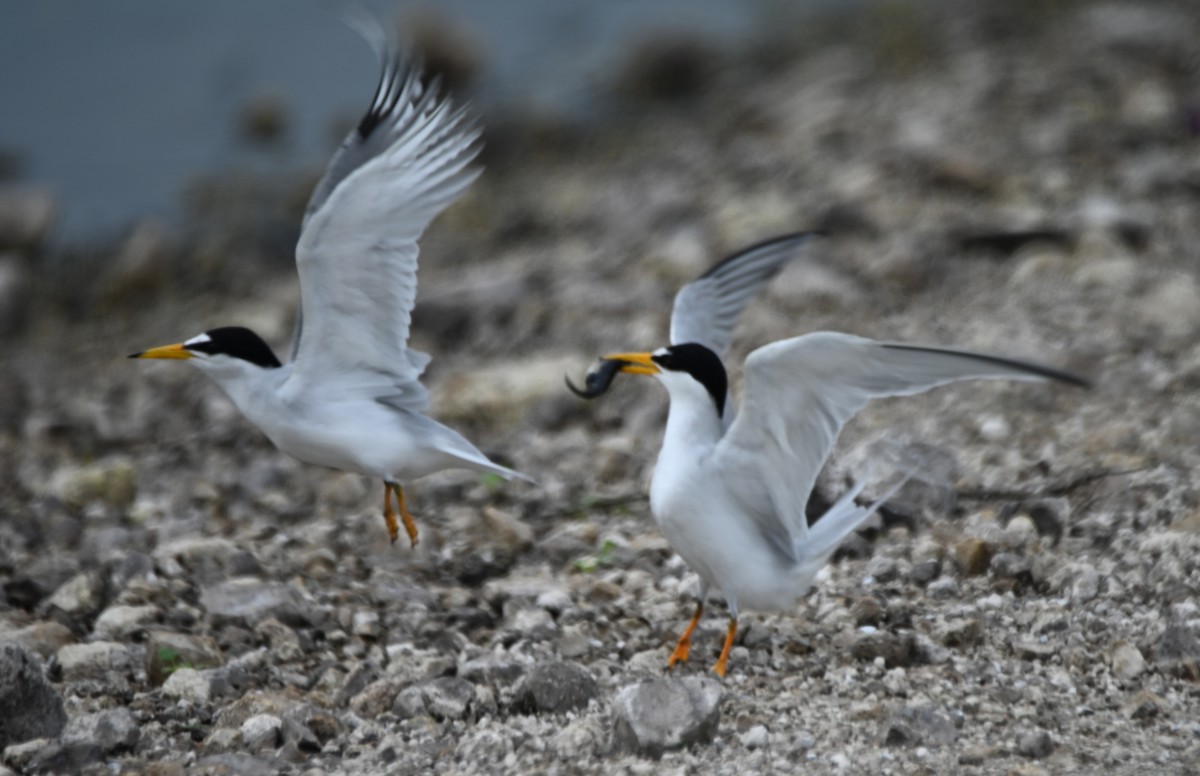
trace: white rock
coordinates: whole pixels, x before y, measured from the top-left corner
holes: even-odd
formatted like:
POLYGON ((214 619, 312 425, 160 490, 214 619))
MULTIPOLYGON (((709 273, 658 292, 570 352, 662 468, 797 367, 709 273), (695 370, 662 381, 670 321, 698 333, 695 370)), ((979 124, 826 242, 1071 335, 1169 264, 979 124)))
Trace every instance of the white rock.
POLYGON ((240 727, 243 744, 251 752, 277 748, 282 728, 282 721, 279 717, 269 714, 258 714, 247 719, 240 727))
POLYGON ((1113 674, 1120 680, 1126 681, 1136 678, 1145 670, 1146 662, 1139 649, 1132 643, 1123 640, 1115 643, 1110 652, 1110 658, 1113 674))
POLYGON ((113 605, 104 610, 97 619, 94 626, 94 631, 97 636, 108 638, 124 638, 141 631, 148 625, 155 622, 159 614, 158 608, 152 605, 133 606, 123 605, 113 605))
POLYGON ((740 736, 741 743, 748 748, 753 749, 762 748, 768 743, 769 737, 769 733, 766 727, 760 724, 751 727, 740 736))
POLYGON ((207 703, 211 700, 213 691, 211 678, 205 673, 192 668, 181 668, 172 672, 163 684, 161 689, 164 696, 177 698, 198 704, 207 703))
POLYGON ((106 641, 98 641, 84 644, 71 644, 63 646, 57 653, 57 658, 62 669, 64 681, 77 681, 87 679, 106 679, 114 672, 123 672, 133 664, 131 653, 124 644, 106 641))
POLYGON ((1038 539, 1038 530, 1035 522, 1027 514, 1018 514, 1011 519, 1004 530, 1013 546, 1025 546, 1035 543, 1038 539))
POLYGON ((979 434, 984 440, 994 442, 1001 441, 1009 437, 1011 433, 1011 427, 1007 420, 1002 417, 993 415, 981 417, 979 424, 979 434))
POLYGON ((356 635, 371 638, 376 638, 381 634, 380 623, 380 618, 377 612, 368 610, 360 610, 353 613, 351 631, 356 635))
POLYGON ((718 729, 722 691, 720 683, 709 678, 687 677, 682 679, 665 678, 629 685, 618 691, 613 701, 613 746, 619 750, 629 750, 652 756, 659 756, 665 751, 711 742, 718 729))
POLYGON ((98 576, 89 572, 81 572, 70 579, 58 588, 50 598, 48 602, 49 606, 53 607, 73 616, 85 616, 96 611, 101 604, 102 583, 98 576))

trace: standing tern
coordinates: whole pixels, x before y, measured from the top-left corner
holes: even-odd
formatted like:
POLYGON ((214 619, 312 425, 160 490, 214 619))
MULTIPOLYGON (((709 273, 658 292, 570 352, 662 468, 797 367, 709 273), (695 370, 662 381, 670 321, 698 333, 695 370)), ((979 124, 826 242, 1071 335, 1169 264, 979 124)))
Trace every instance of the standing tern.
POLYGON ((427 417, 428 393, 419 380, 430 357, 407 346, 417 285, 418 239, 432 220, 467 189, 481 171, 473 163, 479 150, 481 132, 472 116, 440 94, 438 81, 425 82, 420 66, 399 55, 378 29, 355 23, 382 55, 384 69, 369 109, 337 150, 307 204, 296 252, 302 315, 290 363, 283 365, 260 336, 243 327, 218 327, 180 343, 138 352, 130 358, 186 359, 215 381, 248 420, 259 428, 280 450, 304 462, 381 478, 385 485, 383 514, 392 543, 398 540, 398 515, 414 547, 419 535, 401 484, 444 469, 461 468, 490 472, 506 478, 529 478, 491 461, 459 433, 427 417))
POLYGON ((691 637, 702 616, 709 589, 720 591, 731 614, 724 644, 713 671, 724 677, 741 608, 774 612, 793 609, 836 548, 891 494, 866 507, 854 503, 865 483, 854 485, 810 528, 804 511, 817 476, 845 423, 872 399, 914 394, 961 379, 1055 380, 1086 387, 1082 378, 1044 366, 993 356, 939 348, 880 342, 844 333, 817 332, 775 342, 752 351, 744 363, 742 404, 735 416, 722 357, 730 344, 733 327, 743 308, 811 236, 805 232, 767 241, 725 259, 677 293, 671 318, 670 345, 650 352, 605 355, 588 376, 586 389, 570 388, 587 399, 603 394, 618 372, 655 376, 669 392, 669 410, 664 439, 650 486, 650 509, 666 539, 701 580, 695 613, 668 660, 668 669, 688 658, 691 637))

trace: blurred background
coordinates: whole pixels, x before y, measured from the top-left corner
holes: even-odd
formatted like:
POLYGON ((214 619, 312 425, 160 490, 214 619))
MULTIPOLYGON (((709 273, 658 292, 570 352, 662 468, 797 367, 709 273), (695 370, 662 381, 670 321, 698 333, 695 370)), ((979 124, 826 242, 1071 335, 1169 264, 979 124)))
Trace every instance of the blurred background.
MULTIPOLYGON (((203 4, 136 0, 109 7, 78 0, 54 0, 44 3, 18 3, 5 7, 0 25, 0 147, 4 174, 52 186, 59 206, 54 233, 61 238, 113 233, 148 213, 177 217, 181 192, 193 176, 240 166, 293 169, 323 163, 347 123, 368 99, 377 71, 375 56, 355 32, 338 20, 339 2, 273 0, 251 3, 223 0, 203 4)), ((715 46, 740 44, 772 14, 773 0, 739 3, 673 0, 561 3, 534 0, 500 3, 470 0, 437 2, 364 2, 434 57, 433 65, 453 78, 456 91, 487 106, 489 111, 534 113, 578 120, 598 117, 613 73, 631 47, 662 34, 691 36, 715 46)), ((805 0, 797 6, 820 5, 828 0, 805 0)))

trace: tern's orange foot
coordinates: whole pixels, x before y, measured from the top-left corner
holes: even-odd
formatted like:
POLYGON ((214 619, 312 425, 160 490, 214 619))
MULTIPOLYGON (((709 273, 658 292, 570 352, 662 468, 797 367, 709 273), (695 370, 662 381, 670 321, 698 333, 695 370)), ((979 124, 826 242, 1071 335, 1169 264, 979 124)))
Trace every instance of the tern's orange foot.
POLYGON ((698 603, 695 613, 678 642, 672 654, 668 660, 667 667, 668 671, 672 669, 676 663, 682 662, 686 662, 689 656, 690 646, 690 639, 702 616, 703 612, 703 601, 698 603))
POLYGON ((392 507, 391 499, 392 485, 385 482, 384 506, 383 515, 392 545, 397 541, 399 531, 396 519, 396 514, 392 507))
POLYGON ((728 658, 737 630, 737 619, 731 617, 725 642, 717 662, 712 669, 719 677, 724 678, 726 674, 728 658))
POLYGON ((415 548, 418 543, 418 530, 412 516, 407 510, 402 486, 395 485, 394 490, 396 494, 401 517, 406 532, 410 541, 411 547, 415 548))
POLYGON ((668 671, 672 669, 676 663, 686 662, 688 660, 690 645, 686 640, 681 638, 668 660, 667 665, 668 671))

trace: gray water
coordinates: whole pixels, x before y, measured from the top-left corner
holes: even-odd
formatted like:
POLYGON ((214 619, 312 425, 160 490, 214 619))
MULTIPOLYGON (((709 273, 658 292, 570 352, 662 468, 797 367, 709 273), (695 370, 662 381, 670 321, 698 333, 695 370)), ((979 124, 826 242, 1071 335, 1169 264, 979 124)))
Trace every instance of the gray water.
MULTIPOLYGON (((329 11, 333 4, 306 0, 119 0, 6 0, 0 7, 0 149, 18 155, 22 180, 50 185, 59 198, 58 240, 111 235, 150 213, 170 218, 176 211, 184 184, 199 175, 254 164, 286 169, 320 164, 337 142, 330 128, 335 117, 352 118, 366 105, 377 79, 377 63, 368 45, 329 11), (237 136, 236 118, 247 101, 264 94, 281 97, 289 112, 287 141, 268 150, 253 148, 237 136)), ((484 68, 477 98, 482 105, 567 113, 584 111, 630 43, 655 32, 686 29, 719 42, 733 42, 753 31, 772 0, 742 3, 731 0, 444 0, 440 3, 376 2, 371 5, 399 18, 424 6, 456 21, 479 45, 484 68)))

